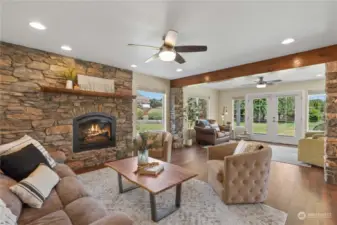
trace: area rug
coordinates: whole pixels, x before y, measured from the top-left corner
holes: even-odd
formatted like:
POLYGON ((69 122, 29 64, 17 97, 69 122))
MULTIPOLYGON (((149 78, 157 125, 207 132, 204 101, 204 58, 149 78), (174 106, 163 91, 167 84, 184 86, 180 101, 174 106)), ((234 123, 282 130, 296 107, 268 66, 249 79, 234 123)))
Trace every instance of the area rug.
POLYGON ((296 147, 285 146, 275 145, 270 145, 272 149, 272 161, 275 161, 285 163, 302 166, 309 167, 311 167, 311 165, 305 163, 300 161, 298 161, 298 148, 296 147))
MULTIPOLYGON (((138 188, 122 194, 118 193, 117 173, 108 167, 103 169, 79 175, 79 179, 84 183, 86 190, 90 191, 93 197, 101 201, 105 206, 109 212, 123 212, 130 216, 136 225, 149 225, 153 224, 166 225, 261 225, 284 225, 288 214, 263 204, 234 205, 230 206, 225 205, 207 183, 194 179, 190 180, 182 184, 182 194, 181 207, 174 213, 156 223, 151 220, 151 214, 149 197, 149 193, 141 188, 138 188)), ((175 196, 175 189, 170 189, 156 196, 157 209, 165 209, 174 204, 175 196)))

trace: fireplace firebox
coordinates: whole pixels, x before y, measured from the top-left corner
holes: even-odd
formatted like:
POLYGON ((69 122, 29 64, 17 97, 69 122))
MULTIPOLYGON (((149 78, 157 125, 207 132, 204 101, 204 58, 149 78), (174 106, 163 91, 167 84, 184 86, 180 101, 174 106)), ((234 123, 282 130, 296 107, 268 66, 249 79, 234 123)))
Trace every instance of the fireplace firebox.
POLYGON ((112 116, 108 115, 104 113, 96 113, 90 113, 83 115, 77 117, 73 119, 73 152, 79 152, 108 147, 116 147, 116 118, 112 116))

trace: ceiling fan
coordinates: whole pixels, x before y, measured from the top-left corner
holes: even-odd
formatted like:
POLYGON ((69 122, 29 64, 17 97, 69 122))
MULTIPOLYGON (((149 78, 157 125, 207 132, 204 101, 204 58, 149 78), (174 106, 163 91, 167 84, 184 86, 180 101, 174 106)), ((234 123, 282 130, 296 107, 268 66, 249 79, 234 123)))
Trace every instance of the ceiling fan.
POLYGON ((163 41, 164 41, 163 45, 160 47, 144 45, 132 44, 128 44, 128 46, 135 46, 152 48, 157 50, 159 51, 144 62, 146 63, 150 62, 156 59, 159 59, 163 61, 175 61, 181 64, 186 63, 185 59, 178 53, 200 52, 208 51, 207 50, 207 46, 204 45, 200 46, 194 45, 176 46, 176 43, 178 32, 173 30, 169 30, 163 37, 163 41))
POLYGON ((282 80, 278 79, 274 80, 264 81, 264 77, 262 76, 261 75, 257 81, 255 81, 255 84, 242 85, 245 86, 256 86, 256 88, 265 88, 265 87, 270 85, 274 85, 275 83, 282 82, 282 80))

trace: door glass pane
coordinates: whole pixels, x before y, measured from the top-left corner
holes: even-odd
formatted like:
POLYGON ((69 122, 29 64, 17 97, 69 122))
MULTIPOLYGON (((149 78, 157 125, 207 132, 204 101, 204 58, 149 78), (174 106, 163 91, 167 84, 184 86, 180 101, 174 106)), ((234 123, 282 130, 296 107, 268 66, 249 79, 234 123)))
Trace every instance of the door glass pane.
POLYGON ((325 111, 326 99, 326 95, 324 94, 317 94, 313 95, 309 95, 309 108, 308 113, 309 127, 308 125, 309 130, 322 131, 324 131, 325 127, 325 111))
POLYGON ((238 100, 234 100, 233 109, 233 127, 238 126, 245 126, 245 100, 244 100, 236 99, 238 100))
POLYGON ((278 97, 278 130, 277 128, 278 135, 289 136, 295 136, 295 96, 287 96, 283 97, 278 97))
POLYGON ((261 98, 259 99, 254 99, 253 102, 253 120, 252 129, 253 133, 258 134, 266 134, 267 132, 267 99, 265 98, 261 98))

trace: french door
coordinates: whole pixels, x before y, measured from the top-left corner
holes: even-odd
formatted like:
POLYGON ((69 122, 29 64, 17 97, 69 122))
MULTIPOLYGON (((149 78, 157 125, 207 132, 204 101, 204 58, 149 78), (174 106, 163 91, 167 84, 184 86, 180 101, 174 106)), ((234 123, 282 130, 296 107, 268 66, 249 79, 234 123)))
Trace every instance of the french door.
POLYGON ((247 95, 246 98, 246 122, 246 128, 251 135, 252 140, 256 140, 279 143, 292 144, 297 144, 299 139, 302 137, 304 131, 305 123, 303 117, 303 111, 304 107, 303 103, 303 92, 290 92, 286 93, 275 93, 257 94, 247 95))

